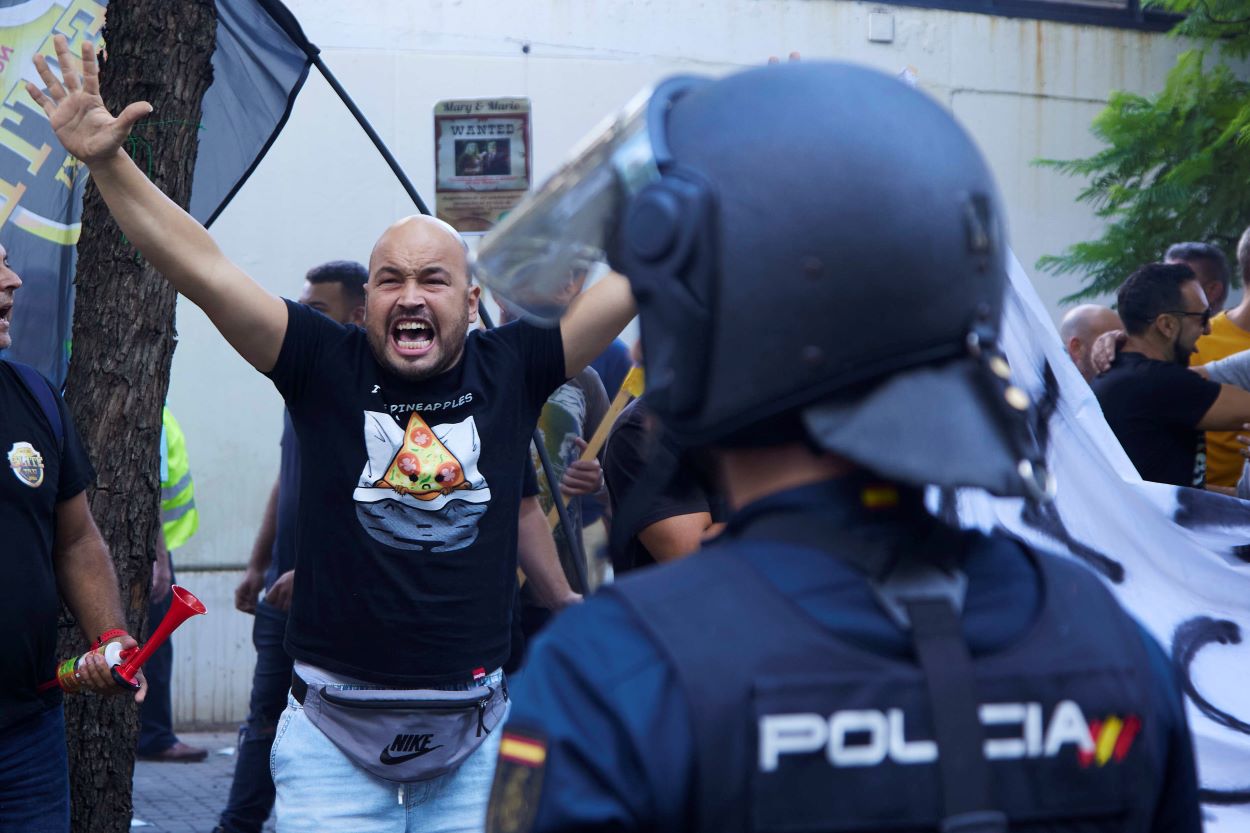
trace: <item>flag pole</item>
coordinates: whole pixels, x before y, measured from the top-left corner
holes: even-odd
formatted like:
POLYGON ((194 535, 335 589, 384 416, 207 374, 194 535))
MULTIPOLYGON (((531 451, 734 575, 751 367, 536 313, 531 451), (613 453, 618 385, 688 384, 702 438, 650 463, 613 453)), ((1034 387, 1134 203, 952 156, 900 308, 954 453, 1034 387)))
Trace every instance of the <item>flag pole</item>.
POLYGON ((407 176, 375 130, 337 79, 321 59, 319 54, 310 55, 312 62, 360 125, 388 165, 421 214, 429 215, 431 212, 407 176))
POLYGON ((421 214, 430 215, 430 210, 385 144, 353 100, 321 58, 319 48, 307 38, 295 17, 280 0, 257 0, 271 18, 304 53, 325 79, 375 146, 421 214))
POLYGON ((554 467, 544 443, 541 429, 535 428, 533 444, 538 452, 544 475, 548 482, 554 506, 558 512, 560 524, 564 530, 564 536, 569 549, 579 587, 574 590, 583 595, 588 595, 591 589, 589 584, 583 543, 571 525, 567 507, 554 474, 554 467))

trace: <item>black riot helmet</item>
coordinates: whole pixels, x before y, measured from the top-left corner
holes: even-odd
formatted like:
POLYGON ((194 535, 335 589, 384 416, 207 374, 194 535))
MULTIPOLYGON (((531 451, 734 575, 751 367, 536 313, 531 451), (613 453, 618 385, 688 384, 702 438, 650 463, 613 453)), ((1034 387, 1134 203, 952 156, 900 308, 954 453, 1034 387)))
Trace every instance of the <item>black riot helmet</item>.
POLYGON ((995 348, 1007 281, 1005 237, 997 188, 975 144, 948 112, 922 92, 879 72, 846 64, 803 63, 764 67, 712 82, 674 82, 656 91, 649 125, 660 178, 636 193, 621 218, 612 264, 630 278, 639 306, 650 403, 684 443, 751 443, 753 435, 769 438, 771 422, 798 411, 812 441, 879 472, 913 482, 982 486, 1000 494, 1035 494, 1045 475, 1027 424, 1028 396, 1008 383, 1005 363, 995 348))
POLYGON ((775 425, 801 425, 812 442, 886 476, 910 483, 983 487, 997 494, 1043 497, 1050 481, 1035 441, 1028 395, 1010 384, 1008 367, 996 347, 1008 274, 1001 204, 991 173, 970 137, 946 110, 924 93, 888 75, 846 63, 809 62, 760 67, 716 80, 677 78, 664 83, 613 125, 536 197, 530 217, 518 220, 532 255, 573 248, 551 243, 561 233, 603 248, 612 267, 629 277, 639 306, 649 403, 684 445, 737 444, 774 436, 775 425))

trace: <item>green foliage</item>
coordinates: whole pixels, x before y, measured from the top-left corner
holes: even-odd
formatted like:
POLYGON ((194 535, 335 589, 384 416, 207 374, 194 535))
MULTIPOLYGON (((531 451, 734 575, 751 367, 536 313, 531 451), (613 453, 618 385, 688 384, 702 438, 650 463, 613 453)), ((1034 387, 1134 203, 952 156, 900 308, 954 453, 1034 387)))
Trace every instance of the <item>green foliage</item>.
POLYGON ((1233 60, 1240 60, 1250 56, 1250 4, 1242 0, 1155 0, 1147 4, 1186 17, 1173 29, 1173 34, 1218 45, 1221 54, 1233 60))
POLYGON ((1250 222, 1250 208, 1245 199, 1250 176, 1250 84, 1231 69, 1227 61, 1238 62, 1250 54, 1250 0, 1160 0, 1162 8, 1188 16, 1173 32, 1204 42, 1179 56, 1162 91, 1150 98, 1124 92, 1113 93, 1106 108, 1094 120, 1091 131, 1107 146, 1088 158, 1072 160, 1040 160, 1036 163, 1088 182, 1077 199, 1091 205, 1108 226, 1100 238, 1072 246, 1060 255, 1042 256, 1037 267, 1056 274, 1083 274, 1085 287, 1065 302, 1113 292, 1138 265, 1160 259, 1169 244, 1182 241, 1206 241, 1222 247, 1233 261, 1238 236, 1250 222))

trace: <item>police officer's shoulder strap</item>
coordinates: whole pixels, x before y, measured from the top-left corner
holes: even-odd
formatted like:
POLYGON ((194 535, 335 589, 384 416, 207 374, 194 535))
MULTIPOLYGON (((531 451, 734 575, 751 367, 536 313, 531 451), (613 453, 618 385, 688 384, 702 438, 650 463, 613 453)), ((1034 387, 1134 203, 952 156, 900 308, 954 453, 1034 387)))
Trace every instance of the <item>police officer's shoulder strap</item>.
POLYGON ((974 666, 960 621, 967 581, 960 568, 965 548, 958 539, 963 533, 934 519, 926 535, 917 540, 895 539, 890 558, 867 561, 859 556, 857 566, 865 571, 879 603, 900 626, 910 631, 914 651, 924 676, 938 750, 937 766, 942 793, 944 818, 940 826, 941 833, 1005 833, 1008 824, 1005 814, 992 808, 989 767, 984 755, 984 733, 980 718, 974 666))
POLYGON ((59 408, 51 384, 40 373, 30 366, 16 362, 8 361, 31 394, 36 400, 49 424, 57 443, 58 448, 63 449, 64 443, 64 429, 59 408))
POLYGON ((904 606, 910 623, 913 645, 924 675, 933 717, 935 738, 939 752, 937 763, 943 798, 944 818, 939 829, 944 833, 1002 833, 1008 829, 1004 813, 992 809, 988 765, 983 752, 983 731, 979 717, 973 665, 954 605, 944 593, 905 599, 904 606))

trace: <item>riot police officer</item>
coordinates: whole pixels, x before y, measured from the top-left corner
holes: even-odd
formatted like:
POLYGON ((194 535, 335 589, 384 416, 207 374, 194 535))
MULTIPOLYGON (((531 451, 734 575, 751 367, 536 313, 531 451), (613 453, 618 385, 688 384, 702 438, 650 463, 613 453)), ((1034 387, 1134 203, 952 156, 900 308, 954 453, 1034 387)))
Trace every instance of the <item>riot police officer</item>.
POLYGON ((999 197, 984 159, 949 114, 920 91, 876 72, 847 65, 810 63, 760 68, 717 80, 675 78, 629 111, 482 249, 481 275, 500 292, 518 294, 539 252, 559 267, 560 252, 600 244, 612 266, 629 275, 639 307, 651 405, 685 444, 712 449, 735 513, 724 535, 689 560, 627 578, 561 618, 533 648, 502 743, 489 820, 490 830, 833 831, 1199 831, 1195 769, 1181 698, 1165 654, 1085 568, 999 536, 955 529, 925 511, 923 486, 972 487, 1043 502, 1051 490, 1037 416, 996 346, 1006 283, 1006 249, 999 197))

